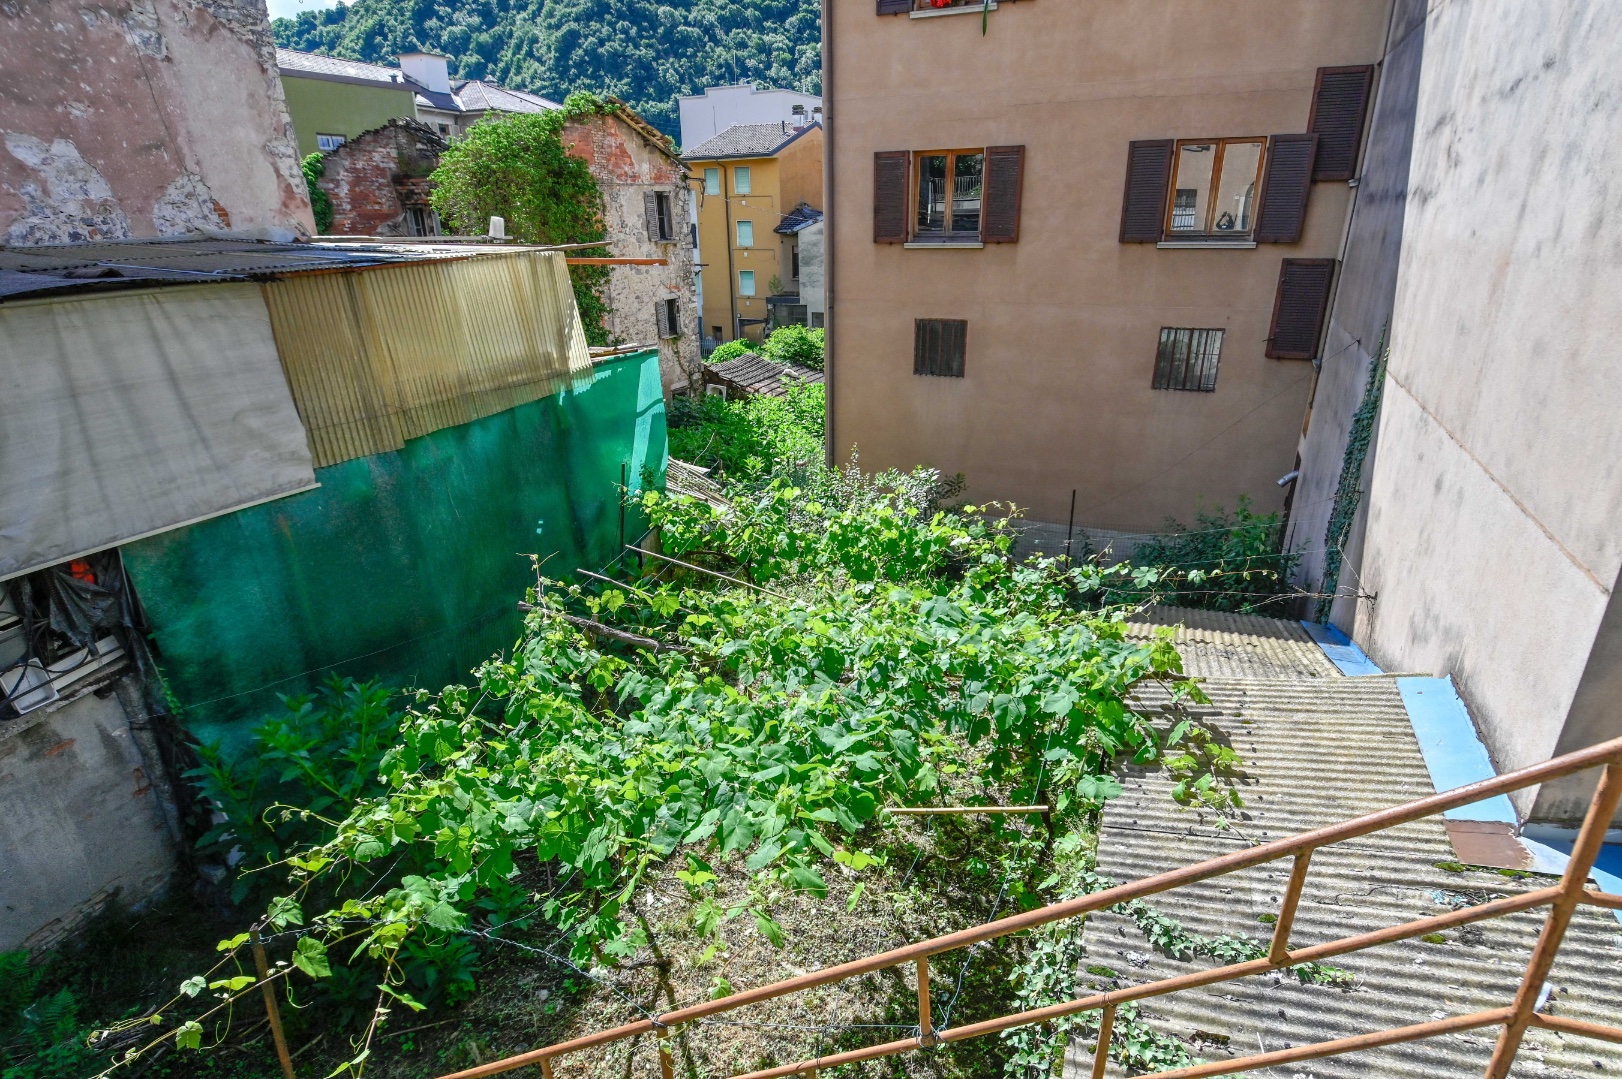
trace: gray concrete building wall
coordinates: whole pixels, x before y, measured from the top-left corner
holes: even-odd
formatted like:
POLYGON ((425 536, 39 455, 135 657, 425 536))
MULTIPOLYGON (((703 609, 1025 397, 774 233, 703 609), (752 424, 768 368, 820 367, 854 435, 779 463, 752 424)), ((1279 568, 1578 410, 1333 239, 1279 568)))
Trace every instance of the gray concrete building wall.
MULTIPOLYGON (((1299 444, 1300 476, 1292 495, 1287 545, 1302 555, 1296 578, 1309 592, 1317 593, 1325 582, 1326 538, 1353 417, 1362 401, 1371 368, 1388 332, 1394 299, 1406 206, 1414 121, 1424 49, 1425 0, 1398 0, 1394 7, 1385 53, 1378 69, 1374 103, 1320 366, 1299 444)), ((1349 631, 1356 612, 1364 511, 1359 511, 1342 550, 1338 605, 1329 619, 1349 631)), ((1370 475, 1376 449, 1371 447, 1364 463, 1364 477, 1370 475)), ((1318 605, 1310 602, 1303 614, 1314 617, 1318 605)))
POLYGON ((0 725, 0 950, 45 948, 61 940, 112 900, 137 907, 160 893, 172 874, 176 856, 170 818, 160 793, 167 790, 160 761, 146 759, 113 687, 103 687, 106 697, 92 691, 0 725))
POLYGON ((1586 719, 1571 712, 1580 685, 1610 684, 1616 659, 1594 646, 1622 563, 1622 368, 1614 358, 1622 330, 1622 219, 1616 212, 1616 177, 1622 174, 1622 141, 1615 138, 1615 103, 1622 95, 1613 44, 1622 38, 1622 7, 1600 1, 1552 5, 1533 0, 1492 4, 1433 0, 1428 15, 1387 379, 1378 431, 1379 453, 1370 477, 1361 585, 1375 599, 1355 621, 1356 638, 1383 667, 1452 673, 1501 771, 1537 762, 1581 739, 1622 735, 1622 712, 1613 708, 1586 719))

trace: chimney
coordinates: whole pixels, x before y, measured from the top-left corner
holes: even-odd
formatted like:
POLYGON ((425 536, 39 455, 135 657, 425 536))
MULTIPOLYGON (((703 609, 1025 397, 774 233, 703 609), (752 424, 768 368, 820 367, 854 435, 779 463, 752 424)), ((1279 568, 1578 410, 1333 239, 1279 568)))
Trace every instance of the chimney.
POLYGON ((823 119, 823 106, 817 105, 811 109, 812 123, 821 123, 823 119))
POLYGON ((801 130, 807 125, 805 104, 797 103, 792 106, 791 112, 793 129, 797 131, 801 130))
POLYGON ((448 74, 447 57, 436 54, 420 52, 403 53, 399 57, 400 68, 406 76, 432 92, 449 94, 451 90, 448 74))

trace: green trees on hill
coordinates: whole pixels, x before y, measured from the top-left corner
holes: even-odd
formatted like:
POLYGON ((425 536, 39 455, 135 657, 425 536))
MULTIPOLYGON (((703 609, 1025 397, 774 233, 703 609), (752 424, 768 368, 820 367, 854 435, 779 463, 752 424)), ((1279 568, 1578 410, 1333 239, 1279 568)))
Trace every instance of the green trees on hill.
POLYGON ((711 85, 750 81, 820 93, 820 15, 816 0, 412 0, 357 0, 350 4, 273 21, 278 46, 388 64, 402 51, 425 49, 450 55, 453 77, 484 79, 562 99, 571 92, 584 89, 621 97, 667 134, 678 135, 677 98, 711 85))

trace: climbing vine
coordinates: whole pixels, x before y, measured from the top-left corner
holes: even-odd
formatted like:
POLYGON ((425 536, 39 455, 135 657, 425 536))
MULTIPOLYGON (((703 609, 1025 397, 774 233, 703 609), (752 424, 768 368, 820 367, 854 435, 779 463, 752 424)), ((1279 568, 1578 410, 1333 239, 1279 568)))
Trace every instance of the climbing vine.
MULTIPOLYGON (((258 928, 297 938, 290 959, 271 969, 274 979, 320 982, 333 977, 334 959, 368 955, 377 973, 373 1019, 344 1070, 362 1071, 373 1035, 392 1010, 421 1008, 405 973, 413 948, 460 933, 495 933, 526 918, 552 926, 556 961, 612 968, 649 944, 632 904, 640 888, 673 860, 688 891, 688 917, 701 945, 739 917, 779 948, 786 936, 773 908, 785 895, 824 896, 830 863, 855 872, 874 861, 863 848, 883 806, 936 802, 967 751, 985 777, 1022 802, 1049 801, 1057 812, 1097 806, 1120 790, 1108 773, 1119 755, 1150 762, 1176 737, 1127 705, 1134 685, 1165 681, 1174 699, 1198 698, 1167 635, 1129 641, 1119 615, 1078 610, 1071 600, 1080 580, 1053 563, 1015 564, 1008 527, 975 511, 953 514, 927 509, 939 477, 810 472, 795 484, 780 476, 730 510, 649 493, 643 503, 674 556, 753 583, 739 587, 705 574, 650 572, 617 582, 536 575, 521 642, 477 670, 475 684, 420 697, 397 719, 374 779, 339 792, 325 809, 276 804, 269 817, 320 823, 319 836, 283 855, 264 849, 242 870, 280 879, 258 928), (748 894, 722 907, 708 885, 720 860, 738 860, 752 877, 748 894)), ((221 942, 222 966, 185 984, 172 1002, 139 1022, 157 1028, 152 1039, 119 1059, 131 1063, 157 1044, 200 1048, 206 1020, 255 987, 255 973, 241 969, 247 936, 221 942)))
POLYGON ((1380 408, 1389 347, 1382 333, 1381 344, 1369 371, 1362 400, 1353 417, 1325 537, 1325 564, 1323 582, 1315 613, 1316 621, 1327 621, 1338 587, 1344 552, 1362 497, 1363 468, 1371 443, 1374 423, 1380 408))
POLYGON ((334 218, 334 212, 328 193, 319 186, 319 181, 324 175, 324 164, 320 152, 305 156, 301 162, 301 170, 307 187, 317 234, 326 234, 330 232, 334 218))
MULTIPOLYGON (((520 241, 539 244, 582 244, 606 239, 602 196, 586 162, 570 154, 561 137, 565 125, 589 116, 615 114, 622 106, 592 94, 576 92, 567 98, 562 109, 533 114, 490 114, 448 146, 432 176, 434 208, 455 233, 484 234, 491 216, 503 216, 509 235, 520 241)), ((603 294, 610 270, 600 266, 571 266, 570 274, 588 341, 594 345, 608 344, 605 322, 607 307, 603 294)), ((607 247, 579 249, 581 256, 607 256, 607 247)))

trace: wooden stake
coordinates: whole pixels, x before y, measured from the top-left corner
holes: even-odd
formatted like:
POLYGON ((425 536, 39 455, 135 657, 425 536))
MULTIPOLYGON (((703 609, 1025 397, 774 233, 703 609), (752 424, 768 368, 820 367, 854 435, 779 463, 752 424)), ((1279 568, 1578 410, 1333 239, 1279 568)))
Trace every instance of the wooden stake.
POLYGON ((1108 1062, 1108 1053, 1113 1031, 1113 1025, 1116 1009, 1115 1004, 1106 1004, 1103 1009, 1092 1071, 1092 1079, 1103 1079, 1108 1062))
POLYGON ((285 1079, 296 1079, 283 1030, 274 988, 269 979, 269 968, 266 954, 258 929, 252 932, 252 952, 276 1051, 285 1079))

